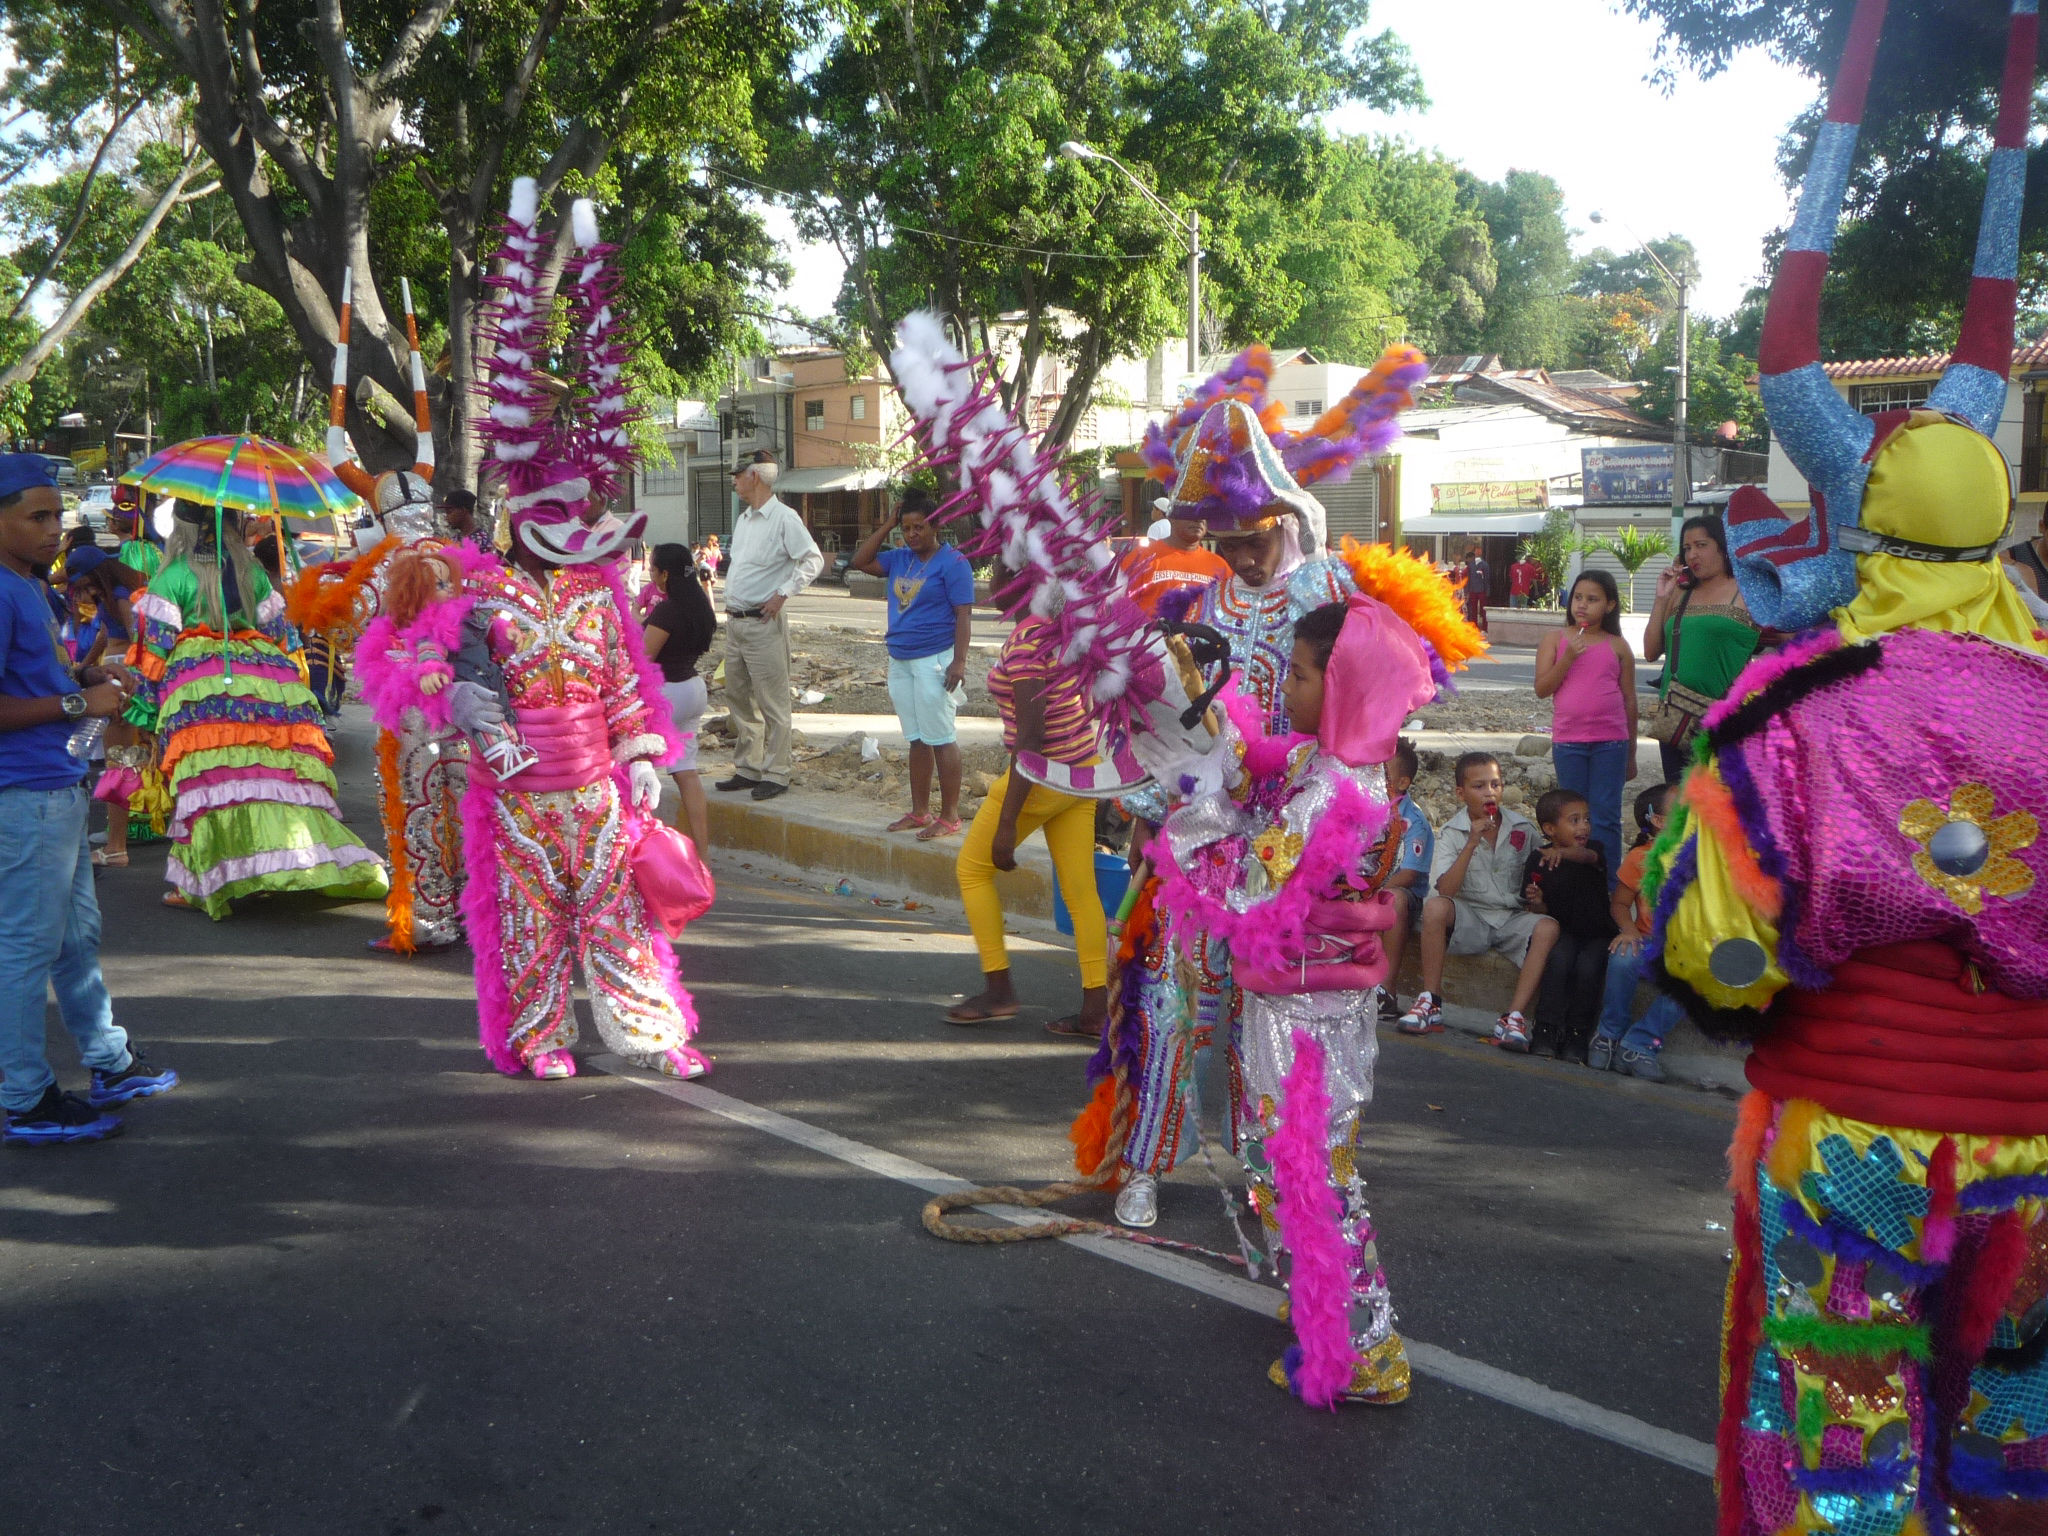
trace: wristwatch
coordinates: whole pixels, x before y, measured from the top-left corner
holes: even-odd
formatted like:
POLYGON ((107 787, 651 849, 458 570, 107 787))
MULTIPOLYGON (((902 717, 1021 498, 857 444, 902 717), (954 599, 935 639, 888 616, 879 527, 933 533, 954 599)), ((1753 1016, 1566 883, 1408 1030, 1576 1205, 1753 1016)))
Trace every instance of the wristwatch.
POLYGON ((83 718, 87 713, 88 703, 83 692, 74 692, 61 696, 60 705, 64 719, 68 721, 73 721, 83 718))

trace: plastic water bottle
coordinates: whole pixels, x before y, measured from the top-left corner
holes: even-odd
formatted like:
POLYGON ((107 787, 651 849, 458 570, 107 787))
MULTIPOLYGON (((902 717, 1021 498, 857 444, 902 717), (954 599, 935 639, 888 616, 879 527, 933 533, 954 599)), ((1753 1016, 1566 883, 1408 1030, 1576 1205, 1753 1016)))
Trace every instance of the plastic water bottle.
POLYGON ((82 762, 89 761, 105 735, 108 723, 105 718, 91 718, 80 721, 66 742, 66 749, 69 754, 82 762))

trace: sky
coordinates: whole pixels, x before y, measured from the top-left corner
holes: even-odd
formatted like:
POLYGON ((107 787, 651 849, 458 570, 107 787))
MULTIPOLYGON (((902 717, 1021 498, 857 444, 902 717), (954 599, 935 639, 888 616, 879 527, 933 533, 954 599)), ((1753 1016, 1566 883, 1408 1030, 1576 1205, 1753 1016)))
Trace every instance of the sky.
MULTIPOLYGON (((1776 171, 1776 144, 1786 124, 1814 98, 1814 84, 1756 52, 1709 82, 1681 72, 1670 95, 1645 82, 1655 65, 1656 28, 1620 13, 1605 0, 1373 0, 1370 26, 1390 30, 1407 43, 1433 105, 1425 111, 1384 114, 1345 108, 1330 117, 1332 128, 1392 134, 1441 151, 1490 181, 1515 168, 1544 172, 1563 187, 1576 251, 1627 245, 1623 222, 1647 239, 1683 233, 1698 249, 1703 276, 1693 301, 1704 314, 1727 314, 1761 275, 1763 237, 1789 220, 1789 200, 1776 171), (1587 217, 1597 210, 1609 221, 1595 227, 1587 217)), ((786 212, 769 209, 769 229, 785 243, 797 275, 785 299, 807 314, 830 311, 844 270, 834 251, 797 243, 786 212)))

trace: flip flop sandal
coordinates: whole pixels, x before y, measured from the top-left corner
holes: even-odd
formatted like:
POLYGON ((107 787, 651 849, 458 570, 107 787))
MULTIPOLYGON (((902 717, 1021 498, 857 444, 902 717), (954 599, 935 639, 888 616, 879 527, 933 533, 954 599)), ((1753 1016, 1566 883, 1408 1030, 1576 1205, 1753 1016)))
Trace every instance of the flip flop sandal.
POLYGON ((128 853, 108 854, 104 849, 95 849, 92 854, 92 863, 98 867, 111 867, 120 868, 127 867, 129 863, 128 853))
POLYGON ((929 813, 922 815, 912 812, 904 815, 887 827, 886 831, 893 833, 924 828, 933 820, 929 813))
POLYGON ((1049 1021, 1044 1028, 1050 1034, 1062 1037, 1092 1040, 1099 1040, 1102 1033, 1102 1025, 1090 1027, 1083 1023, 1079 1015, 1069 1015, 1049 1021))
POLYGON ((1007 1009, 967 1012, 969 1005, 963 1003, 948 1011, 944 1016, 944 1022, 956 1025, 973 1025, 1011 1020, 1017 1016, 1019 1005, 1010 1005, 1007 1009))
POLYGON ((197 905, 184 897, 176 891, 169 891, 162 897, 161 904, 166 907, 177 909, 198 910, 197 905))
POLYGON ((917 841, 927 842, 941 838, 957 835, 962 831, 962 822, 957 819, 949 820, 942 817, 935 817, 917 833, 917 841))

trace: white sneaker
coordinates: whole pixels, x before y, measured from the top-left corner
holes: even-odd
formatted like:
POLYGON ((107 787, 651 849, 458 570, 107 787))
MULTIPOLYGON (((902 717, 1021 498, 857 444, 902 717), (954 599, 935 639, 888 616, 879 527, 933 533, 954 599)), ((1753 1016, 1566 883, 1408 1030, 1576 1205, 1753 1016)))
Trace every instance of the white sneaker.
POLYGON ((1136 1173, 1131 1176, 1117 1197, 1114 1209, 1115 1218, 1120 1225, 1131 1228, 1149 1228, 1157 1222, 1157 1177, 1147 1173, 1136 1173))

